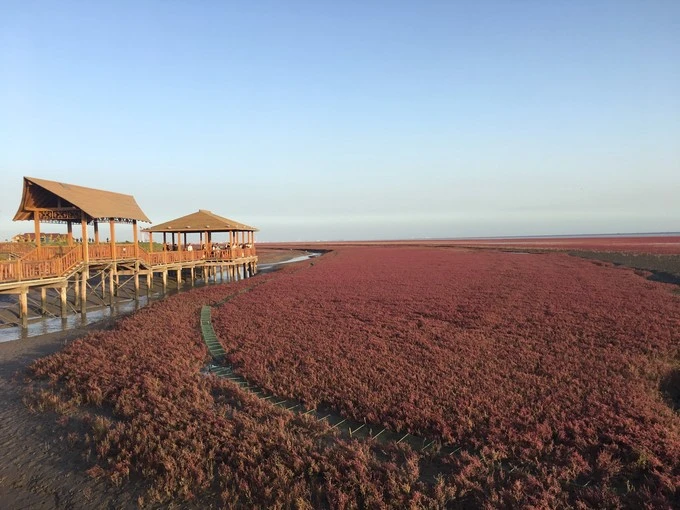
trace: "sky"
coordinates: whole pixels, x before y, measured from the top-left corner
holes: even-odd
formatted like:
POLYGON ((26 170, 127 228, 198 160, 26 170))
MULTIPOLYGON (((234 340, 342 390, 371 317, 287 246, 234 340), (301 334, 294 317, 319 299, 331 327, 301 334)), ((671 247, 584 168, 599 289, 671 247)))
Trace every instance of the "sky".
MULTIPOLYGON (((0 240, 33 228, 31 222, 11 222, 21 199, 23 175, 134 195, 154 225, 202 209, 260 228, 257 241, 388 239, 680 231, 680 1, 573 0, 431 1, 191 1, 41 2, 4 0, 0 5, 0 240)), ((43 225, 42 231, 66 231, 64 226, 43 225)))

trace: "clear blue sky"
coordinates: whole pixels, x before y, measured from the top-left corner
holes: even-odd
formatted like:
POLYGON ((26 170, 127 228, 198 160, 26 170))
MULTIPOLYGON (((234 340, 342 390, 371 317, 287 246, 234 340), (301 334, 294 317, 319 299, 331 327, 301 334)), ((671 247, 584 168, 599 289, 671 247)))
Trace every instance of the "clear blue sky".
POLYGON ((435 237, 654 231, 680 231, 680 1, 530 1, 526 0, 401 2, 393 1, 224 2, 194 1, 30 2, 0 2, 0 239, 32 228, 31 222, 11 222, 20 200, 23 175, 27 175, 132 194, 155 224, 203 208, 259 227, 261 241, 435 237))

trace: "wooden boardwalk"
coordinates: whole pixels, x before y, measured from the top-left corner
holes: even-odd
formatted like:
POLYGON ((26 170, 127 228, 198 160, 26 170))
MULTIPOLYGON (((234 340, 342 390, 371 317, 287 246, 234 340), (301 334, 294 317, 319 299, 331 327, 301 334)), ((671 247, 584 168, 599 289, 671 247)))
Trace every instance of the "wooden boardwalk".
POLYGON ((92 244, 69 246, 31 246, 26 243, 0 243, 0 294, 15 294, 19 296, 19 316, 23 327, 28 325, 28 293, 32 290, 40 289, 43 309, 47 307, 47 292, 57 292, 61 303, 61 316, 68 314, 67 297, 71 297, 76 308, 86 310, 88 292, 97 292, 99 299, 113 307, 119 287, 132 279, 135 299, 139 297, 139 278, 146 278, 146 288, 152 288, 154 279, 161 278, 163 292, 168 291, 168 273, 174 273, 174 280, 179 288, 184 277, 192 283, 199 277, 207 281, 212 276, 220 276, 219 280, 224 281, 253 276, 257 271, 257 255, 254 247, 231 246, 226 249, 204 250, 148 251, 137 245, 129 243, 108 244, 92 244), (125 277, 121 285, 121 276, 125 277))

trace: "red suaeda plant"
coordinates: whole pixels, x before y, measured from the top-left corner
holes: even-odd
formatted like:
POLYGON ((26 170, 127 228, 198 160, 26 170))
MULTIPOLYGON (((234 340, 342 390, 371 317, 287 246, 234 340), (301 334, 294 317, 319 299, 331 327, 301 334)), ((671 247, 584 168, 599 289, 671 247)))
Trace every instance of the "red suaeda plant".
POLYGON ((387 426, 395 430, 433 437, 460 448, 459 453, 433 460, 442 477, 435 490, 474 505, 592 506, 671 507, 677 502, 680 479, 680 418, 663 400, 658 390, 659 382, 676 364, 680 340, 680 299, 667 285, 649 282, 629 270, 595 264, 561 254, 528 255, 494 252, 474 252, 449 248, 389 247, 341 247, 297 272, 282 273, 214 310, 213 323, 231 362, 242 375, 276 394, 332 407, 347 416, 387 426))
MULTIPOLYGON (((77 416, 90 426, 82 441, 96 456, 98 463, 87 471, 94 477, 106 476, 115 484, 122 484, 134 474, 149 483, 148 502, 199 498, 226 507, 249 508, 292 507, 303 508, 353 508, 359 504, 369 507, 409 507, 415 500, 431 507, 426 487, 419 480, 418 455, 405 446, 341 440, 327 424, 307 416, 295 415, 245 393, 231 382, 198 373, 208 360, 198 323, 201 304, 218 302, 274 277, 264 276, 228 285, 212 286, 180 294, 154 304, 120 321, 113 330, 94 332, 68 346, 62 352, 37 361, 31 366, 38 399, 43 391, 49 394, 50 408, 67 412, 77 406, 77 416), (44 379, 51 388, 42 388, 44 379)), ((70 432, 69 442, 77 442, 70 432)))

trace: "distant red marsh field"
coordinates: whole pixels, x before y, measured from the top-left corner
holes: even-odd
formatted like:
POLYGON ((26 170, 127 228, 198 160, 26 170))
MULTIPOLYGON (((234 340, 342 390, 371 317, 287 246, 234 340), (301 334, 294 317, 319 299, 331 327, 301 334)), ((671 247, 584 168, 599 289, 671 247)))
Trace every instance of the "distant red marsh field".
MULTIPOLYGON (((328 243, 333 246, 379 246, 398 246, 463 247, 519 250, 568 251, 583 250, 601 252, 615 252, 623 254, 639 254, 680 255, 680 235, 650 235, 642 236, 629 235, 631 236, 553 237, 502 238, 456 239, 439 239, 417 240, 344 242, 328 243)), ((324 243, 313 244, 287 243, 274 243, 261 245, 280 250, 284 248, 301 247, 309 248, 315 246, 323 247, 324 243)))
POLYGON ((680 297, 671 285, 651 282, 630 270, 557 253, 523 254, 430 247, 340 247, 320 258, 282 274, 217 308, 212 314, 215 328, 237 372, 276 394, 332 407, 348 417, 380 424, 399 431, 435 437, 468 453, 443 459, 443 475, 458 486, 467 485, 487 496, 514 487, 536 504, 586 501, 593 505, 643 503, 668 507, 678 502, 680 481, 680 421, 666 381, 675 380, 680 362, 680 297), (520 468, 510 472, 496 469, 499 464, 520 468))

